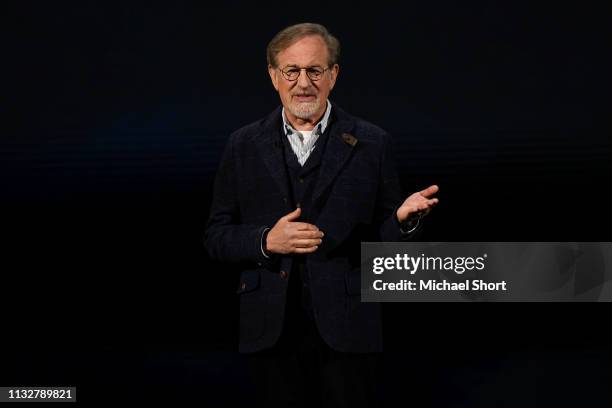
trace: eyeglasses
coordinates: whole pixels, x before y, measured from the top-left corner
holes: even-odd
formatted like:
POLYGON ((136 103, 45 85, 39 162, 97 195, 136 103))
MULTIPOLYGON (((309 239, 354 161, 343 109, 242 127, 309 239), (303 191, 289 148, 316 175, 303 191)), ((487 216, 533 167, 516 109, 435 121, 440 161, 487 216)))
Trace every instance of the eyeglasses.
POLYGON ((299 77, 302 70, 305 70, 307 75, 310 80, 315 81, 320 80, 324 72, 330 68, 313 67, 309 67, 303 68, 291 66, 283 69, 279 69, 286 80, 291 81, 296 81, 299 77))

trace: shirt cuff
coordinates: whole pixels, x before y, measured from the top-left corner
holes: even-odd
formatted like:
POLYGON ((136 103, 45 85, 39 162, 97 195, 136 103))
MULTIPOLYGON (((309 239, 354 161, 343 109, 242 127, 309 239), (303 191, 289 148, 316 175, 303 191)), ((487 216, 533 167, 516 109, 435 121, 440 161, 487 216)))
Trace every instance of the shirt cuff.
POLYGON ((265 258, 270 259, 270 256, 266 254, 265 250, 264 249, 264 239, 266 238, 267 234, 267 232, 271 229, 268 227, 264 229, 261 236, 260 244, 261 252, 265 258))
POLYGON ((419 217, 414 220, 407 222, 401 223, 400 226, 400 232, 405 235, 407 235, 415 231, 418 227, 420 223, 420 217, 419 217))

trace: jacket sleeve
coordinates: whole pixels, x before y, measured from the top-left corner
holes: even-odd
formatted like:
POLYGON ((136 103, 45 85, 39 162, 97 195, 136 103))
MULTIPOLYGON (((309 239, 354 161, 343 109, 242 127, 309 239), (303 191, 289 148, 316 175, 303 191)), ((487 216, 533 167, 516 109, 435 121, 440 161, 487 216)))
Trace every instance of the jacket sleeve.
POLYGON ((385 133, 383 138, 384 142, 380 164, 380 180, 375 212, 375 225, 380 225, 379 232, 380 240, 384 242, 411 241, 415 239, 420 233, 422 226, 422 221, 413 229, 408 232, 403 231, 396 215, 397 210, 406 198, 402 196, 401 187, 397 173, 395 159, 393 152, 392 138, 389 134, 385 133))
POLYGON ((204 238, 204 246, 212 259, 224 262, 235 263, 253 263, 259 266, 270 266, 274 260, 274 257, 267 258, 262 251, 262 237, 265 231, 270 226, 260 225, 251 225, 242 223, 240 213, 235 169, 234 135, 232 135, 225 147, 217 173, 215 177, 210 215, 206 224, 204 238))

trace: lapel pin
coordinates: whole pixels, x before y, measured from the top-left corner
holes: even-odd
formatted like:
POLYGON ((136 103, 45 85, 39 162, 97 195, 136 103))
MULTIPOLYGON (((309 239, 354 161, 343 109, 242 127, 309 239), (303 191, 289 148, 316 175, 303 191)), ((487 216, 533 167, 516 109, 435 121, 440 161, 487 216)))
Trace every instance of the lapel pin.
POLYGON ((348 133, 343 133, 342 136, 343 141, 353 147, 357 144, 357 139, 352 135, 348 133))

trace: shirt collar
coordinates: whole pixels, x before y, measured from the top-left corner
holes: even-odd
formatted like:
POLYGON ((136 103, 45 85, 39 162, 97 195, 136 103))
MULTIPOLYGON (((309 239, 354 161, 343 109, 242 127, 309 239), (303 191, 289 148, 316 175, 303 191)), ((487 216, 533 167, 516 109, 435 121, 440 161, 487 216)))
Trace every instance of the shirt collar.
MULTIPOLYGON (((327 98, 327 105, 325 113, 322 118, 318 123, 313 129, 313 132, 317 132, 319 134, 323 134, 326 129, 328 124, 331 111, 331 102, 327 98)), ((283 128, 285 135, 294 133, 298 133, 299 131, 293 128, 290 123, 286 119, 285 113, 285 109, 283 106, 282 112, 283 128)))

